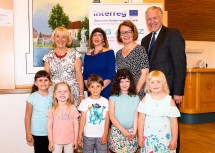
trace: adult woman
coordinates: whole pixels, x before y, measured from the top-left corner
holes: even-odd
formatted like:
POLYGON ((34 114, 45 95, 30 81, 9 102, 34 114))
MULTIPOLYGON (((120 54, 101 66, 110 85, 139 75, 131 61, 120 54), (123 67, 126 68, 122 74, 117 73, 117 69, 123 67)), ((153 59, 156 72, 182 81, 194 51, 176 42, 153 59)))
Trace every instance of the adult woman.
POLYGON ((117 65, 117 69, 126 68, 130 69, 134 77, 137 84, 136 87, 136 91, 140 98, 143 98, 144 94, 145 94, 143 88, 146 78, 147 75, 149 71, 149 63, 147 54, 144 48, 135 42, 138 38, 138 31, 136 27, 131 21, 127 20, 126 20, 120 24, 117 31, 117 40, 118 42, 123 44, 125 46, 117 52, 116 57, 117 65))
POLYGON ((52 84, 51 92, 53 89, 54 85, 58 82, 64 81, 68 83, 70 86, 76 107, 78 106, 80 101, 84 98, 84 89, 82 71, 82 65, 81 56, 77 51, 73 50, 67 47, 71 45, 72 39, 70 34, 66 28, 62 27, 57 27, 52 33, 51 37, 52 43, 52 44, 55 48, 55 49, 48 52, 43 58, 45 62, 44 67, 45 70, 51 74, 52 84))
POLYGON ((106 34, 101 28, 95 28, 92 32, 90 36, 90 39, 89 46, 91 50, 91 52, 85 54, 84 61, 84 67, 83 76, 85 84, 86 84, 87 79, 91 74, 95 74, 100 76, 104 81, 104 85, 103 88, 104 88, 101 94, 104 97, 108 99, 109 97, 109 93, 111 85, 111 80, 113 79, 115 72, 115 58, 114 51, 111 49, 109 49, 109 46, 106 34))

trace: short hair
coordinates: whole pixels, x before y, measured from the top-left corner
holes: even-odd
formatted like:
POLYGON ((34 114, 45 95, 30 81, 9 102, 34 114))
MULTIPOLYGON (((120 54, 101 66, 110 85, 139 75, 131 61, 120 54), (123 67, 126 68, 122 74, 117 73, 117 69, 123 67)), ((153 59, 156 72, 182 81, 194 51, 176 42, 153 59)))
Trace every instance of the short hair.
POLYGON ((170 93, 166 78, 163 72, 156 70, 152 71, 148 74, 146 81, 146 84, 144 89, 145 93, 149 93, 151 92, 149 88, 149 85, 150 81, 156 78, 159 78, 164 84, 164 89, 163 91, 167 94, 169 94, 170 93))
POLYGON ((101 86, 104 86, 104 84, 103 80, 100 76, 93 74, 89 76, 87 80, 87 86, 86 84, 87 88, 89 88, 91 84, 95 82, 101 84, 101 86))
POLYGON ((112 85, 110 91, 110 95, 115 95, 119 96, 121 94, 120 83, 121 79, 126 79, 126 77, 129 81, 130 79, 130 86, 128 90, 128 95, 133 96, 131 95, 136 95, 136 85, 133 75, 129 69, 127 68, 123 68, 116 71, 118 72, 116 73, 112 82, 112 85))
POLYGON ((158 10, 159 11, 161 16, 163 15, 163 12, 161 8, 156 6, 152 6, 148 8, 147 9, 145 13, 145 17, 149 11, 158 10))
POLYGON ((133 33, 133 39, 135 42, 138 38, 138 32, 137 28, 135 24, 129 20, 127 20, 123 21, 118 27, 117 32, 117 41, 122 43, 122 39, 120 37, 120 30, 121 26, 126 26, 130 28, 131 28, 131 29, 133 33))
POLYGON ((69 32, 65 27, 62 26, 60 27, 55 28, 51 35, 51 39, 53 47, 56 47, 56 44, 54 38, 56 34, 65 35, 67 38, 67 47, 70 47, 72 43, 72 38, 69 32))
POLYGON ((100 28, 95 28, 91 33, 89 41, 90 50, 91 49, 95 48, 94 47, 93 41, 92 40, 94 33, 96 33, 97 32, 102 34, 104 41, 104 46, 102 47, 109 48, 109 45, 108 40, 106 34, 104 30, 100 28))

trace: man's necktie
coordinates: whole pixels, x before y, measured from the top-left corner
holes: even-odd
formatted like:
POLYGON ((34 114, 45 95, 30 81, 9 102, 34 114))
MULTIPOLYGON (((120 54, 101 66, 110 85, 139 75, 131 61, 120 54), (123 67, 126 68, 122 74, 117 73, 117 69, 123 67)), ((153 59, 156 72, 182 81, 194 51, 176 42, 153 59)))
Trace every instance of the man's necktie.
POLYGON ((154 47, 155 42, 155 38, 156 32, 152 32, 154 33, 151 35, 153 35, 151 41, 150 46, 148 50, 148 58, 150 59, 151 54, 154 47))

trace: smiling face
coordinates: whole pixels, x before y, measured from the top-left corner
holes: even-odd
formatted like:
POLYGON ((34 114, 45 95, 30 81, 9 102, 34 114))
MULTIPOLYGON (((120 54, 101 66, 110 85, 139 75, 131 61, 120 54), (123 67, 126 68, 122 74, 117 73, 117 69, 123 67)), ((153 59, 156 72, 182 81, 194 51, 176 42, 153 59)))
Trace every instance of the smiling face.
POLYGON ((130 27, 122 25, 120 28, 120 37, 122 41, 124 44, 128 44, 134 41, 133 39, 134 35, 132 29, 130 27))
POLYGON ((70 94, 71 94, 69 89, 67 85, 65 84, 59 84, 54 93, 54 97, 59 101, 57 102, 67 102, 68 98, 69 100, 70 94))
POLYGON ((99 98, 101 93, 103 89, 103 86, 98 82, 93 82, 89 85, 88 90, 91 94, 91 98, 99 98))
POLYGON ((64 27, 57 27, 52 33, 51 38, 52 44, 55 48, 58 47, 60 48, 70 46, 72 43, 72 38, 68 30, 64 27))
POLYGON ((57 32, 54 37, 54 42, 55 40, 56 47, 61 48, 67 47, 66 46, 68 42, 68 37, 62 33, 58 32, 57 32))
POLYGON ((41 91, 45 92, 43 91, 48 91, 49 86, 51 85, 51 81, 46 77, 39 77, 39 79, 38 77, 34 83, 38 88, 39 93, 41 91))
POLYGON ((165 82, 160 78, 156 77, 152 77, 150 81, 148 81, 148 83, 149 89, 152 93, 157 94, 164 92, 164 90, 165 82))
POLYGON ((98 46, 102 46, 103 41, 104 41, 102 33, 98 32, 95 32, 92 37, 92 41, 95 47, 98 46))
POLYGON ((146 22, 150 31, 155 32, 157 32, 161 27, 163 22, 162 18, 162 14, 159 9, 149 9, 148 11, 147 9, 146 16, 146 22))

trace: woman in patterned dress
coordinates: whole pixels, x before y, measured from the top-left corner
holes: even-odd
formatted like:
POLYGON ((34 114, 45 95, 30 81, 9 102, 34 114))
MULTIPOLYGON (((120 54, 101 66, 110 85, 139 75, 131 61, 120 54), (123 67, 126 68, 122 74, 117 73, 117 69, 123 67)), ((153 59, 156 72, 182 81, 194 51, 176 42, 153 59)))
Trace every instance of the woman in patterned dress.
POLYGON ((54 50, 50 50, 43 58, 44 62, 45 62, 44 67, 45 70, 50 73, 52 81, 52 85, 51 90, 52 92, 56 83, 64 81, 68 83, 69 84, 74 98, 75 105, 77 108, 80 102, 84 97, 84 89, 82 71, 82 66, 81 55, 75 50, 68 47, 72 44, 72 39, 70 34, 66 28, 62 27, 57 27, 52 33, 51 37, 52 43, 52 44, 55 48, 54 50))
POLYGON ((143 47, 135 42, 138 38, 138 31, 135 25, 129 20, 126 20, 120 24, 117 31, 117 40, 118 42, 123 44, 124 46, 123 48, 118 51, 116 55, 117 69, 128 68, 132 73, 135 79, 136 85, 136 90, 137 94, 140 96, 141 100, 145 94, 143 88, 143 87, 145 83, 146 77, 149 72, 149 63, 147 54, 144 47, 143 47))

